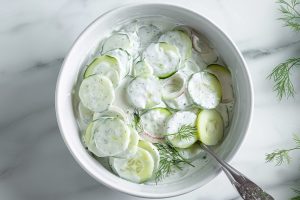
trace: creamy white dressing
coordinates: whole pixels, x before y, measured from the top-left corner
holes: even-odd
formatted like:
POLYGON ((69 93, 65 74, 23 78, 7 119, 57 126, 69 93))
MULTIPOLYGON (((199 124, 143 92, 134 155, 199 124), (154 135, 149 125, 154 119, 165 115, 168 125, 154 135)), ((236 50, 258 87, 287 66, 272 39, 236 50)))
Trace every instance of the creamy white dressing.
POLYGON ((174 51, 173 49, 167 49, 164 45, 163 43, 151 43, 144 52, 143 54, 143 58, 153 69, 154 76, 155 75, 161 77, 168 76, 168 75, 173 73, 177 68, 179 64, 180 58, 178 52, 178 50, 174 51))
MULTIPOLYGON (((161 93, 161 89, 157 89, 156 84, 149 84, 146 86, 142 83, 138 84, 138 88, 128 88, 129 83, 134 79, 133 75, 132 64, 137 62, 143 59, 142 52, 152 43, 157 43, 161 34, 172 29, 178 25, 171 20, 161 17, 149 17, 137 19, 117 28, 113 31, 119 31, 129 37, 129 44, 123 37, 119 44, 112 42, 111 46, 122 47, 131 55, 129 59, 124 54, 116 51, 109 55, 117 57, 119 63, 121 67, 121 74, 123 78, 120 80, 119 84, 115 90, 115 98, 111 105, 121 108, 124 112, 127 118, 126 123, 131 125, 133 121, 133 113, 135 108, 132 104, 132 101, 141 108, 145 108, 149 102, 149 96, 154 96, 150 103, 154 102, 155 106, 153 107, 169 107, 176 110, 182 110, 191 109, 192 103, 185 89, 178 97, 162 101, 161 101, 157 94, 161 93), (128 93, 134 93, 135 98, 128 99, 128 93)), ((207 161, 205 152, 200 152, 192 162, 196 167, 192 167, 189 165, 182 165, 182 170, 174 169, 172 174, 168 176, 157 184, 166 184, 178 181, 189 175, 190 175, 206 165, 207 161)), ((203 70, 211 60, 215 59, 216 54, 209 56, 206 51, 202 53, 206 56, 204 59, 192 48, 191 56, 185 65, 180 67, 179 71, 183 73, 189 78, 192 74, 203 70)), ((163 65, 175 65, 178 61, 175 54, 172 52, 168 52, 168 54, 161 54, 161 50, 157 46, 153 46, 146 53, 152 58, 159 57, 163 65)), ((225 135, 228 130, 233 113, 234 102, 232 102, 225 105, 220 104, 217 109, 224 119, 225 127, 225 135)), ((90 121, 90 113, 85 110, 81 110, 88 116, 82 117, 82 112, 79 116, 78 108, 75 106, 76 114, 80 123, 83 117, 85 125, 89 119, 90 121)), ((81 83, 81 75, 75 87, 74 103, 78 106, 78 88, 81 83)), ((103 158, 97 158, 98 161, 109 169, 107 159, 103 158)), ((155 181, 151 178, 146 184, 156 185, 155 181)), ((186 55, 186 49, 184 48, 180 49, 181 54, 186 55)), ((164 70, 161 68, 157 68, 153 67, 153 71, 158 70, 164 70)), ((175 37, 171 43, 178 44, 175 37)), ((159 127, 152 127, 153 130, 159 129, 159 127)), ((218 63, 222 63, 222 59, 218 59, 218 63)), ((161 119, 157 115, 154 120, 161 119)))
POLYGON ((153 77, 137 77, 130 82, 127 86, 127 93, 129 100, 135 108, 144 109, 151 108, 156 105, 158 105, 161 101, 161 95, 160 90, 161 92, 161 87, 159 83, 157 78, 152 76, 153 77))

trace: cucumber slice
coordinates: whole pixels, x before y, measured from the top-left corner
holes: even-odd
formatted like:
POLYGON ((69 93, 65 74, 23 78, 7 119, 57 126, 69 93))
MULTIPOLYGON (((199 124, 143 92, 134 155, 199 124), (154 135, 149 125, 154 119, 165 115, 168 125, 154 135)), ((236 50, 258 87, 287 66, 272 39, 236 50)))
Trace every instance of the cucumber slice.
POLYGON ((153 159, 154 163, 154 170, 153 170, 154 172, 158 169, 160 160, 160 155, 158 149, 151 143, 147 141, 140 140, 138 144, 139 147, 143 149, 144 149, 150 153, 153 159))
POLYGON ((78 105, 78 120, 79 124, 82 129, 86 129, 84 128, 92 121, 93 113, 92 111, 88 109, 80 102, 78 105))
POLYGON ((109 51, 117 49, 121 49, 125 50, 130 53, 133 57, 136 57, 138 52, 139 46, 139 38, 135 32, 127 32, 123 30, 119 31, 121 32, 115 33, 106 39, 103 43, 102 49, 102 53, 105 53, 109 51))
POLYGON ((219 81, 220 81, 222 89, 222 103, 228 103, 232 101, 233 101, 234 97, 231 74, 228 68, 225 67, 217 64, 211 64, 213 65, 209 65, 206 70, 207 72, 211 73, 216 76, 219 81))
POLYGON ((156 138, 164 138, 165 129, 167 120, 168 120, 171 115, 171 113, 168 109, 164 108, 154 108, 150 110, 141 115, 141 117, 140 122, 143 128, 144 132, 146 132, 156 138))
POLYGON ((130 127, 129 126, 130 134, 130 140, 128 146, 126 150, 120 154, 116 155, 115 157, 123 158, 127 158, 133 155, 137 152, 139 140, 139 136, 137 132, 134 128, 130 127))
POLYGON ((118 66, 114 66, 116 70, 119 74, 121 78, 123 78, 128 74, 130 73, 132 63, 132 59, 130 55, 129 55, 127 51, 120 49, 116 49, 109 51, 104 54, 107 55, 116 59, 118 63, 118 66))
POLYGON ((195 73, 190 79, 188 83, 188 91, 189 95, 194 103, 202 108, 206 109, 210 109, 214 108, 219 104, 221 100, 222 92, 220 83, 217 78, 213 75, 207 72, 198 72, 200 73, 195 73))
POLYGON ((115 106, 111 105, 113 106, 110 106, 108 110, 100 113, 96 112, 93 115, 93 120, 97 120, 104 117, 112 117, 117 118, 123 121, 127 124, 128 124, 128 118, 124 111, 119 107, 115 106))
POLYGON ((90 144, 92 136, 92 132, 93 122, 89 123, 87 127, 82 136, 82 141, 85 147, 88 147, 89 143, 90 144))
POLYGON ((158 27, 151 24, 139 27, 137 34, 140 39, 140 47, 143 49, 150 45, 152 42, 156 42, 158 40, 160 33, 161 33, 159 28, 158 27))
POLYGON ((180 26, 176 26, 174 29, 175 32, 175 30, 184 32, 188 37, 191 37, 192 31, 193 30, 189 27, 185 25, 178 25, 180 26))
POLYGON ((153 68, 153 74, 158 77, 161 78, 165 78, 169 77, 174 74, 177 70, 180 60, 180 56, 178 50, 175 46, 165 43, 153 43, 144 51, 143 56, 144 60, 153 68))
POLYGON ((110 158, 110 163, 114 172, 120 176, 120 177, 133 182, 137 183, 141 183, 146 181, 151 178, 153 174, 154 164, 153 158, 149 152, 141 148, 138 148, 137 153, 132 156, 128 158, 110 158))
POLYGON ((111 50, 118 49, 122 49, 127 50, 133 47, 132 46, 130 39, 128 35, 124 33, 116 33, 112 35, 105 40, 102 47, 102 53, 105 53, 111 50))
POLYGON ((204 152, 199 143, 194 143, 194 144, 187 148, 181 149, 183 148, 176 148, 176 149, 181 156, 185 159, 189 160, 193 160, 199 156, 202 152, 204 152))
POLYGON ((168 43, 177 47, 181 56, 182 61, 183 61, 191 57, 192 49, 192 43, 190 38, 185 32, 178 30, 173 30, 175 31, 171 31, 167 32, 164 34, 159 38, 159 42, 164 42, 168 43))
POLYGON ((168 78, 163 80, 162 83, 162 97, 164 100, 173 99, 183 94, 186 86, 186 76, 182 73, 178 73, 178 72, 168 78))
POLYGON ((192 103, 188 96, 187 92, 185 89, 184 93, 177 97, 173 99, 170 99, 164 100, 165 104, 170 108, 174 109, 175 110, 183 110, 187 109, 191 107, 192 103))
POLYGON ((202 59, 208 64, 211 64, 217 61, 218 60, 218 56, 216 52, 208 40, 205 36, 199 33, 194 33, 193 31, 192 36, 192 43, 195 50, 200 54, 202 59))
POLYGON ((119 154, 123 152, 128 148, 130 137, 130 133, 129 129, 122 120, 115 118, 103 118, 93 122, 92 135, 92 140, 93 140, 88 147, 90 151, 97 155, 99 157, 103 156, 96 153, 100 152, 104 155, 109 156, 114 156, 119 154), (94 152, 92 151, 96 148, 99 152, 94 152), (90 148, 91 147, 95 147, 95 148, 90 148))
POLYGON ((84 133, 82 137, 82 141, 83 141, 85 147, 91 152, 98 157, 104 157, 109 156, 105 154, 96 147, 94 142, 93 139, 94 131, 93 133, 94 122, 91 122, 87 127, 85 132, 84 133))
POLYGON ((133 68, 133 73, 135 77, 139 76, 146 77, 153 75, 153 70, 151 66, 145 61, 140 61, 136 63, 133 68))
POLYGON ((102 112, 108 109, 108 108, 112 103, 115 97, 114 88, 112 83, 107 77, 100 75, 93 75, 83 80, 80 86, 79 91, 79 96, 82 103, 85 107, 92 111, 97 112, 102 112))
POLYGON ((105 76, 110 79, 114 87, 117 87, 119 83, 120 79, 118 71, 114 70, 117 68, 118 68, 118 63, 116 59, 112 57, 106 55, 95 58, 91 63, 90 63, 86 70, 84 74, 84 78, 86 78, 92 75, 99 74, 105 76))
POLYGON ((190 111, 180 111, 176 113, 168 120, 167 125, 166 132, 166 136, 168 140, 174 147, 183 148, 187 148, 189 147, 196 142, 198 138, 196 132, 189 137, 183 138, 180 137, 178 133, 182 128, 186 126, 195 127, 196 119, 197 118, 196 114, 190 111))
POLYGON ((137 77, 130 82, 127 88, 127 95, 129 100, 132 104, 134 107, 142 109, 149 108, 159 104, 161 101, 161 95, 160 90, 161 92, 161 87, 159 83, 157 78, 156 78, 152 76, 150 77, 137 77))
POLYGON ((216 110, 212 109, 213 110, 202 110, 198 115, 197 120, 197 124, 198 136, 200 141, 207 145, 215 145, 219 143, 223 137, 223 120, 221 116, 216 110))

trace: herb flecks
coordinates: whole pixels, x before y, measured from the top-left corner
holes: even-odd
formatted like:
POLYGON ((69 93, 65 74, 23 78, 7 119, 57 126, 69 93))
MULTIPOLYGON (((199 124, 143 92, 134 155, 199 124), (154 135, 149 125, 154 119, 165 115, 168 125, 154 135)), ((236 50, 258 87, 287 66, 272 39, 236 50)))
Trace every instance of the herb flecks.
POLYGON ((295 147, 288 149, 275 150, 274 152, 267 154, 266 155, 266 162, 275 162, 276 166, 282 165, 284 163, 289 164, 291 161, 291 157, 289 155, 290 152, 296 150, 300 150, 300 138, 296 135, 294 135, 294 141, 296 145, 295 147))
POLYGON ((178 131, 178 132, 170 134, 165 135, 167 136, 174 135, 176 137, 180 140, 188 140, 192 138, 193 138, 196 133, 197 129, 195 126, 189 125, 185 125, 181 126, 179 130, 178 131))
POLYGON ((133 124, 135 128, 139 133, 142 132, 144 131, 142 130, 144 130, 142 125, 141 122, 141 118, 140 114, 141 115, 139 110, 135 109, 133 115, 133 124))
POLYGON ((155 179, 156 183, 163 179, 169 175, 174 171, 174 168, 176 168, 180 170, 182 170, 182 164, 187 164, 193 167, 195 166, 191 164, 191 162, 183 158, 179 153, 172 145, 167 143, 166 144, 162 144, 158 143, 154 145, 157 147, 157 148, 160 154, 160 160, 159 167, 155 174, 155 179))

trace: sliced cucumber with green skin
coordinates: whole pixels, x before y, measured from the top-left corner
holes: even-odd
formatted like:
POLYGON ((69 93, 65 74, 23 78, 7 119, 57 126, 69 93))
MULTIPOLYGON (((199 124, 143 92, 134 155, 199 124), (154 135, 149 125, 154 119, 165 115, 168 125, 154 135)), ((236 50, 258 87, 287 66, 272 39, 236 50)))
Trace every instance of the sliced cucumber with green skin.
POLYGON ((206 70, 207 72, 211 73, 216 76, 219 81, 220 81, 222 89, 222 103, 228 103, 232 101, 233 101, 234 97, 231 74, 228 68, 225 67, 217 64, 212 64, 208 66, 206 70))
POLYGON ((102 53, 105 53, 111 50, 118 49, 126 49, 124 50, 130 49, 132 45, 130 39, 128 35, 124 33, 116 33, 112 35, 105 40, 102 47, 102 53))
POLYGON ((128 124, 128 118, 124 111, 119 107, 115 106, 111 105, 113 106, 110 106, 108 110, 100 113, 96 112, 93 115, 93 120, 95 120, 105 117, 112 117, 117 118, 123 121, 127 124, 128 124))
POLYGON ((178 72, 176 73, 170 77, 162 80, 162 97, 164 100, 173 99, 183 94, 186 86, 186 76, 182 73, 178 73, 178 72))
POLYGON ((180 60, 180 56, 177 47, 174 46, 167 43, 151 43, 144 52, 143 55, 144 60, 153 68, 153 74, 158 77, 161 78, 165 78, 169 77, 175 73, 177 71, 180 60))
POLYGON ((147 141, 141 140, 140 140, 138 144, 139 147, 144 149, 150 153, 153 159, 154 163, 154 170, 153 170, 154 172, 158 169, 160 160, 160 155, 158 149, 151 143, 147 141))
POLYGON ((185 159, 190 160, 194 160, 198 155, 199 157, 200 153, 204 152, 199 143, 195 142, 197 143, 195 143, 189 147, 187 148, 181 149, 183 148, 176 148, 176 149, 181 156, 185 159))
POLYGON ((197 128, 199 140, 203 143, 207 145, 215 145, 219 143, 222 139, 224 134, 223 131, 223 120, 221 116, 216 110, 212 109, 213 110, 204 110, 200 111, 197 117, 197 128))
POLYGON ((90 144, 92 136, 92 132, 93 122, 92 122, 90 123, 89 123, 87 127, 82 136, 82 141, 85 147, 86 145, 86 147, 90 144))
POLYGON ((145 77, 152 76, 153 74, 153 70, 151 66, 145 61, 140 61, 136 63, 133 68, 133 73, 135 77, 140 76, 145 77))
POLYGON ((139 136, 137 132, 134 128, 130 127, 129 126, 130 134, 130 139, 127 149, 123 152, 122 153, 115 156, 113 157, 126 158, 127 158, 133 155, 137 152, 139 140, 139 136))
POLYGON ((185 89, 184 93, 177 97, 173 99, 169 99, 165 100, 164 101, 167 106, 168 107, 175 110, 183 110, 187 109, 191 107, 192 103, 188 95, 186 90, 185 89))
POLYGON ((207 109, 212 109, 216 107, 220 102, 221 101, 222 93, 221 85, 217 78, 213 75, 207 72, 199 72, 194 74, 193 74, 188 82, 188 91, 189 95, 194 103, 202 108, 207 109))
POLYGON ((93 151, 94 148, 91 149, 90 146, 95 148, 104 155, 109 156, 114 156, 119 154, 125 151, 128 147, 130 139, 130 131, 126 124, 121 120, 117 118, 103 118, 93 122, 92 135, 92 141, 88 147, 88 149, 99 157, 101 157, 101 155, 97 155, 95 151, 94 153, 93 151))
POLYGON ((82 82, 79 89, 79 96, 82 103, 85 107, 92 111, 97 112, 102 112, 108 109, 108 108, 112 103, 113 102, 115 97, 114 88, 112 83, 107 77, 100 75, 92 75, 82 81, 82 82))
POLYGON ((82 127, 86 127, 92 120, 93 116, 93 112, 87 108, 80 102, 78 105, 78 116, 79 122, 82 127))
POLYGON ((156 138, 164 138, 165 129, 167 120, 168 120, 172 113, 167 109, 165 108, 154 108, 141 115, 140 121, 144 131, 156 138))
POLYGON ((174 29, 175 32, 175 30, 184 32, 188 37, 191 37, 192 31, 193 30, 189 27, 184 25, 178 25, 180 26, 176 26, 174 29))
POLYGON ((106 55, 95 58, 91 63, 90 63, 86 70, 84 74, 84 78, 86 78, 92 75, 99 74, 105 76, 110 79, 114 86, 115 87, 117 87, 119 83, 120 79, 118 71, 114 70, 117 68, 118 68, 118 61, 114 58, 106 55))
POLYGON ((158 40, 160 33, 160 29, 158 27, 151 24, 148 25, 140 26, 137 32, 138 37, 139 35, 140 41, 140 47, 143 49, 148 46, 149 46, 151 42, 156 41, 158 40))
POLYGON ((138 147, 136 154, 133 155, 128 158, 110 158, 110 165, 111 165, 114 172, 120 176, 120 177, 125 179, 136 183, 140 183, 144 182, 148 180, 152 177, 154 168, 154 162, 152 157, 150 153, 144 149, 138 147))
POLYGON ((92 152, 95 156, 100 157, 104 157, 109 156, 105 154, 95 146, 95 144, 93 140, 93 130, 94 122, 91 122, 87 127, 82 137, 82 141, 83 141, 85 147, 87 147, 90 152, 92 152))
POLYGON ((166 136, 168 140, 174 147, 183 148, 187 148, 194 144, 197 140, 198 139, 196 131, 192 136, 183 139, 179 137, 177 133, 178 133, 180 129, 184 126, 188 126, 195 127, 196 120, 197 116, 196 114, 190 111, 180 111, 176 113, 168 120, 167 125, 166 132, 166 136))
POLYGON ((116 59, 118 64, 118 66, 114 66, 119 73, 121 78, 123 78, 128 74, 129 74, 131 70, 132 60, 131 56, 129 55, 127 51, 120 49, 116 49, 109 51, 104 54, 107 55, 116 59))
POLYGON ((190 38, 185 32, 178 30, 173 30, 175 31, 170 31, 165 33, 159 38, 159 42, 164 42, 168 43, 177 47, 180 53, 182 61, 183 61, 191 57, 192 49, 192 42, 190 38))
POLYGON ((132 104, 134 107, 142 109, 150 108, 154 106, 159 104, 161 101, 161 95, 160 90, 161 92, 161 87, 157 78, 153 76, 149 77, 137 77, 130 82, 127 88, 127 93, 128 99, 132 104))

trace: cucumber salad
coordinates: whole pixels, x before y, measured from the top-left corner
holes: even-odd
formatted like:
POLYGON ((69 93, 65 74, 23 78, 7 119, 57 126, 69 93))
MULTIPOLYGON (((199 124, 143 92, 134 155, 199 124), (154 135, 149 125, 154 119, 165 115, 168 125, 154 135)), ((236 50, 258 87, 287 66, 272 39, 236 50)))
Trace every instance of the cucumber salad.
POLYGON ((174 177, 183 177, 189 173, 189 169, 204 163, 206 158, 205 153, 200 147, 200 143, 214 146, 218 146, 226 136, 232 119, 234 103, 234 93, 232 85, 231 73, 209 41, 202 35, 189 27, 166 20, 153 17, 137 19, 115 29, 102 40, 78 77, 74 97, 76 115, 81 133, 82 143, 90 154, 98 161, 118 176, 134 183, 155 184, 161 183, 166 179, 174 177))

